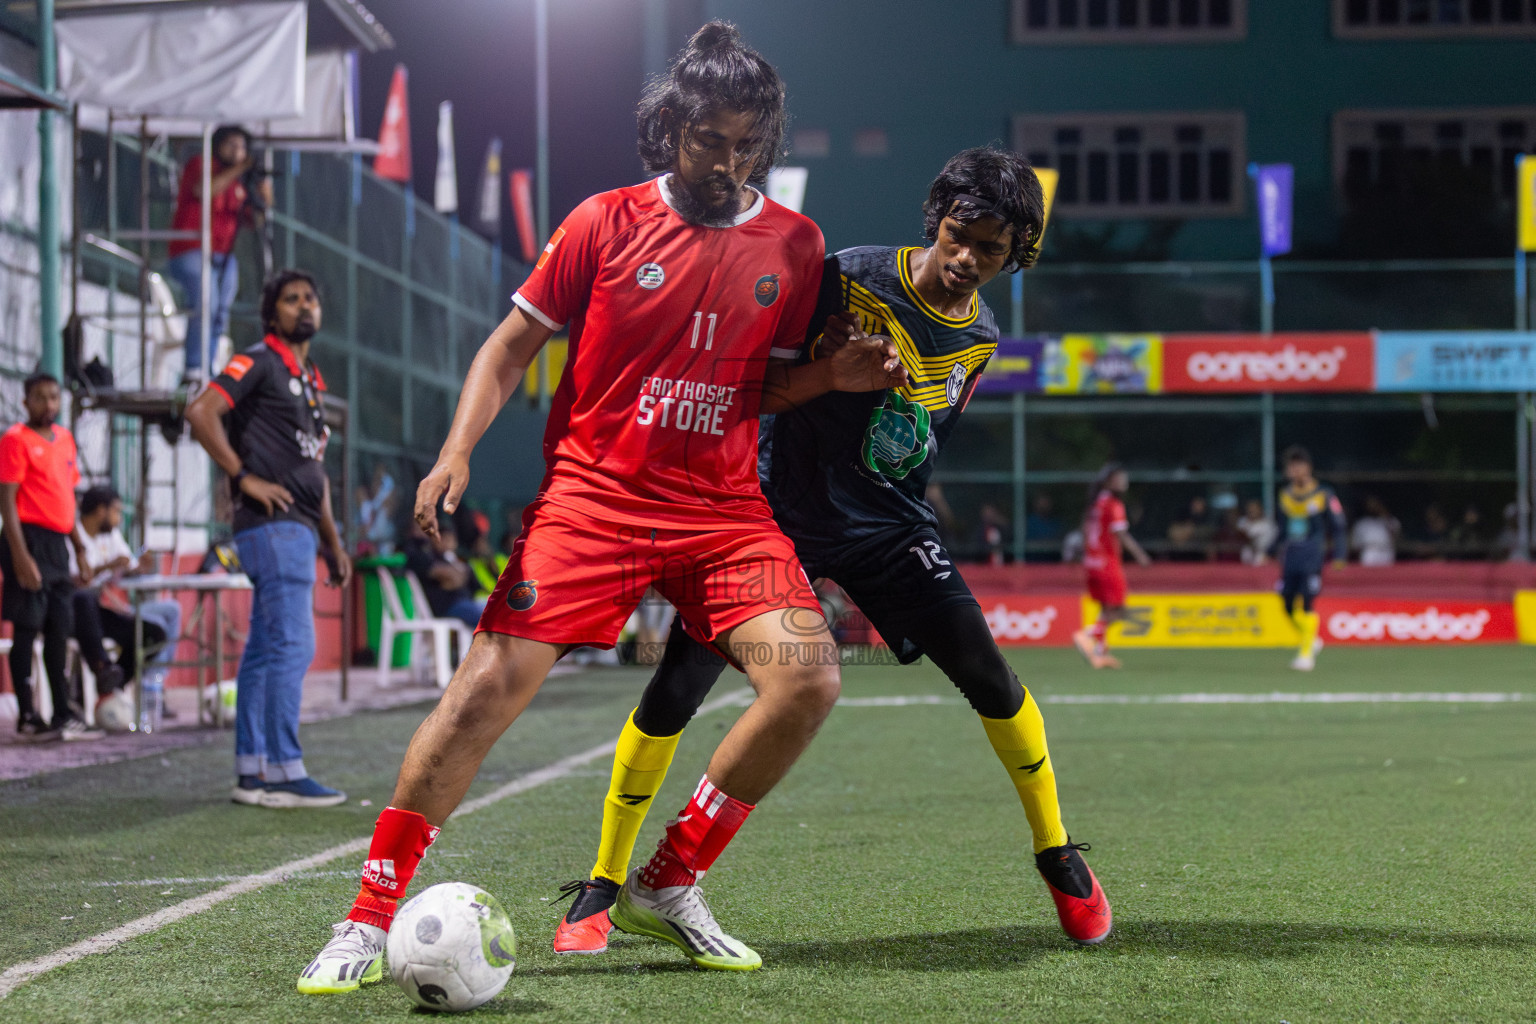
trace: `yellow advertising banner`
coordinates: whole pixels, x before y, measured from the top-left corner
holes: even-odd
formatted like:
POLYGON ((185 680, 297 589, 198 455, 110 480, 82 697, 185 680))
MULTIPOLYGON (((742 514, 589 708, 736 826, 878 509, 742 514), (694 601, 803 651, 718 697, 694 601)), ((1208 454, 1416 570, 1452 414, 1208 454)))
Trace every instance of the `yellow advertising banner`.
POLYGON ((1518 246, 1523 251, 1536 251, 1536 155, 1527 154, 1520 157, 1517 164, 1517 224, 1518 246))
POLYGON ((1157 393, 1162 390, 1162 336, 1155 334, 1067 334, 1047 342, 1045 356, 1044 391, 1049 394, 1136 394, 1157 393))
MULTIPOLYGON (((1135 647, 1241 647, 1272 648, 1296 646, 1300 636, 1285 613, 1279 596, 1272 592, 1216 594, 1132 594, 1126 603, 1127 619, 1111 627, 1107 639, 1110 646, 1135 647)), ((1084 624, 1097 620, 1100 607, 1087 597, 1081 599, 1084 624)))
POLYGON ((1515 592, 1514 609, 1519 642, 1523 644, 1536 644, 1536 591, 1524 590, 1515 592))

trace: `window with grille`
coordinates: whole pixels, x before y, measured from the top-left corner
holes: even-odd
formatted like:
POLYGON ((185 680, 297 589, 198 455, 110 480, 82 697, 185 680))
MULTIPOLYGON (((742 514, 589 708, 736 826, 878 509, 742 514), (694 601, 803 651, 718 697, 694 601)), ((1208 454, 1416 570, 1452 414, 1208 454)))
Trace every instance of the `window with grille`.
POLYGON ((1086 43, 1141 43, 1239 40, 1247 36, 1247 0, 1011 0, 1011 41, 1021 44, 1086 43))
POLYGON ((1335 36, 1361 38, 1461 36, 1536 36, 1536 0, 1332 0, 1335 36))
POLYGON ((1244 211, 1245 124, 1242 112, 1160 113, 1019 115, 1014 118, 1014 147, 1035 165, 1057 169, 1059 176, 1054 208, 1064 214, 1091 217, 1185 217, 1238 215, 1244 211))
POLYGON ((1334 119, 1334 173, 1338 195, 1345 206, 1354 205, 1367 197, 1406 196, 1422 184, 1447 180, 1442 171, 1451 170, 1450 180, 1468 180, 1509 201, 1515 197, 1516 156, 1536 151, 1536 107, 1459 110, 1354 110, 1338 112, 1334 119))

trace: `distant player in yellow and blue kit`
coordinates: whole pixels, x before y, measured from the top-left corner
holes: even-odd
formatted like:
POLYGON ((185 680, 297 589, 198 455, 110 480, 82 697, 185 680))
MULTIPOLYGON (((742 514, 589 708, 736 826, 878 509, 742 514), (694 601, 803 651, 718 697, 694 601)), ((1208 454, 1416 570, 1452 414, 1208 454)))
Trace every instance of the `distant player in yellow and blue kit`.
POLYGON ((1281 578, 1277 585, 1287 612, 1301 634, 1300 646, 1291 668, 1307 672, 1315 668, 1315 659, 1323 644, 1319 636, 1319 617, 1314 610, 1314 603, 1321 590, 1322 573, 1328 545, 1332 545, 1335 565, 1343 564, 1347 551, 1346 523, 1341 503, 1332 489, 1316 480, 1309 452, 1298 446, 1292 446, 1282 455, 1287 484, 1279 496, 1280 528, 1270 553, 1281 562, 1281 578))

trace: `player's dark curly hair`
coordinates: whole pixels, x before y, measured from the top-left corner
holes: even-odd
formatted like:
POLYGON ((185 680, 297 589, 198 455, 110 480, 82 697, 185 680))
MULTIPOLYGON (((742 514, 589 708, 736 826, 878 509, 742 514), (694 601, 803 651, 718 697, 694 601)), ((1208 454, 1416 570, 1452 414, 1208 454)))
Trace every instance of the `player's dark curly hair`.
POLYGON ((1300 445, 1291 445, 1285 449, 1282 455, 1282 464, 1301 463, 1312 464, 1312 459, 1308 450, 1300 445))
POLYGON ((759 53, 744 44, 736 28, 725 21, 712 21, 700 28, 673 61, 667 73, 648 81, 637 109, 638 150, 646 169, 662 173, 674 167, 684 129, 721 110, 755 113, 761 142, 749 182, 761 186, 781 153, 786 125, 785 90, 779 74, 759 53))
POLYGON ((260 303, 260 317, 264 331, 271 331, 276 321, 277 304, 284 288, 296 281, 301 281, 309 284, 319 299, 321 292, 320 287, 313 276, 307 271, 289 268, 275 273, 264 283, 260 303))
POLYGON ((991 147, 978 147, 962 151, 950 159, 932 184, 924 208, 924 235, 930 241, 937 240, 940 222, 947 216, 967 225, 987 216, 1001 216, 1013 229, 1012 248, 1003 269, 1010 273, 1033 266, 1038 259, 1045 218, 1044 195, 1039 181, 1029 163, 1018 154, 991 147), (990 210, 956 198, 964 194, 991 204, 990 210))

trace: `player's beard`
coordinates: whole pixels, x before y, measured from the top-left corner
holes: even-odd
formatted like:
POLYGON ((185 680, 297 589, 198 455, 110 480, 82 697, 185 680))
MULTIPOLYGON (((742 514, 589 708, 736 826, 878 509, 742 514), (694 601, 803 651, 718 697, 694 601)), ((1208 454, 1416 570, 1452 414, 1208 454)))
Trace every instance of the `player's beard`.
POLYGON ((695 185, 688 184, 677 173, 671 173, 664 179, 673 207, 685 221, 691 224, 718 227, 731 226, 739 214, 743 187, 725 175, 711 175, 695 185), (712 204, 703 200, 703 190, 710 185, 719 185, 725 187, 726 195, 721 202, 712 204))
POLYGON ((284 340, 296 344, 307 342, 312 339, 318 331, 313 318, 303 317, 296 321, 284 340))

